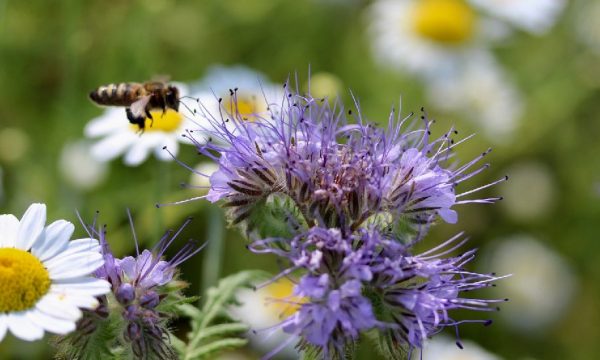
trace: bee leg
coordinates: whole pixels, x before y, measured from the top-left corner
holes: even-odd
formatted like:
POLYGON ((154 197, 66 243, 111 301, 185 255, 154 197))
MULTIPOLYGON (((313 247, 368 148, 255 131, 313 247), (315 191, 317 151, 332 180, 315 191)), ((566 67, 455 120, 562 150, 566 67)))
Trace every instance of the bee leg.
POLYGON ((138 126, 140 133, 140 135, 143 134, 145 127, 145 117, 141 117, 137 116, 133 113, 129 107, 126 110, 127 117, 130 123, 138 126))
POLYGON ((152 127, 154 119, 153 118, 148 108, 147 109, 146 107, 145 112, 146 117, 150 119, 151 120, 150 127, 152 127))

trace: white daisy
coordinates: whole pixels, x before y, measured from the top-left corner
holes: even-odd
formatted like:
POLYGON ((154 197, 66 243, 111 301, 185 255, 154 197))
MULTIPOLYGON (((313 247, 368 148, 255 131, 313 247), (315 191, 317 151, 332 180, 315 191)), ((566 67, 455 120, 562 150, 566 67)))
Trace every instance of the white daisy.
POLYGON ((510 180, 499 186, 503 187, 498 190, 503 196, 503 200, 500 204, 506 215, 519 222, 526 223, 541 219, 553 210, 557 199, 559 198, 555 178, 553 172, 549 167, 542 163, 533 161, 524 161, 513 165, 502 173, 510 174, 510 180))
POLYGON ((523 106, 520 94, 505 72, 488 52, 483 51, 478 53, 474 53, 465 63, 463 68, 451 76, 442 77, 431 79, 426 89, 428 100, 440 109, 455 112, 459 112, 469 120, 476 124, 490 140, 500 143, 509 141, 517 128, 523 111, 523 106))
POLYGON ((505 20, 515 26, 529 32, 537 34, 542 34, 551 28, 566 5, 566 0, 469 0, 470 2, 484 10, 493 16, 505 20))
POLYGON ((108 171, 108 167, 106 163, 98 160, 91 155, 91 144, 86 140, 82 140, 75 142, 65 144, 62 150, 59 161, 59 167, 61 175, 69 184, 78 189, 83 190, 91 190, 100 184, 106 179, 108 171))
POLYGON ((214 162, 202 162, 193 168, 194 171, 191 174, 189 183, 192 187, 197 188, 203 189, 204 191, 208 191, 210 184, 210 176, 218 170, 219 170, 219 165, 214 162))
POLYGON ((274 330, 269 329, 278 324, 284 319, 290 316, 299 309, 300 306, 292 303, 302 301, 292 297, 294 285, 288 278, 282 278, 271 284, 257 290, 243 289, 238 292, 236 297, 241 306, 232 307, 230 311, 233 317, 249 325, 253 331, 249 332, 248 336, 251 342, 254 346, 262 351, 266 352, 270 351, 288 341, 288 345, 279 353, 279 356, 286 358, 298 355, 294 348, 296 341, 290 341, 294 336, 285 333, 278 327, 274 330))
POLYGON ((586 45, 597 54, 600 55, 600 2, 596 1, 597 2, 591 1, 587 2, 580 1, 575 17, 574 25, 577 37, 579 41, 586 45))
POLYGON ((378 0, 373 5, 370 12, 370 26, 375 54, 381 61, 399 69, 426 76, 443 76, 453 73, 462 67, 463 63, 470 57, 472 52, 485 46, 491 40, 501 36, 506 32, 499 24, 480 16, 469 4, 462 0, 378 0))
POLYGON ((331 73, 325 72, 320 72, 311 75, 309 84, 307 83, 306 89, 310 91, 311 96, 315 98, 327 98, 333 100, 337 99, 340 95, 344 89, 343 83, 340 78, 335 75, 331 73))
POLYGON ((27 132, 22 129, 14 127, 6 127, 0 130, 0 161, 12 163, 17 162, 23 158, 27 153, 31 146, 31 139, 27 132))
POLYGON ((75 330, 76 322, 82 315, 81 309, 94 309, 98 304, 97 296, 110 292, 110 284, 105 281, 89 276, 104 263, 98 240, 86 238, 69 241, 74 229, 73 223, 62 220, 56 221, 46 227, 46 208, 44 204, 32 204, 27 210, 20 221, 12 214, 0 215, 0 294, 0 341, 8 331, 22 340, 31 341, 42 338, 45 331, 63 335, 75 330))
MULTIPOLYGON (((244 120, 253 121, 259 117, 268 117, 268 110, 272 109, 282 102, 284 94, 282 86, 273 84, 262 74, 244 66, 239 65, 234 67, 214 66, 209 69, 206 75, 200 83, 193 87, 194 97, 200 100, 202 113, 207 116, 221 113, 226 114, 238 113, 244 120), (235 96, 231 95, 233 90, 235 96), (218 101, 219 97, 222 101, 218 101)), ((196 117, 201 119, 201 115, 196 117)))
MULTIPOLYGON (((124 164, 131 166, 137 166, 146 160, 150 152, 154 152, 154 154, 159 160, 166 161, 173 160, 169 152, 162 150, 165 145, 173 155, 178 154, 179 142, 189 143, 182 135, 186 129, 193 127, 188 108, 195 105, 195 101, 188 98, 182 98, 179 112, 169 109, 164 112, 160 110, 150 111, 154 120, 146 119, 145 131, 141 134, 138 126, 130 124, 123 107, 108 107, 104 114, 90 121, 85 128, 84 133, 89 138, 102 138, 92 146, 91 153, 97 160, 108 161, 124 154, 124 164)), ((182 97, 188 95, 188 88, 182 84, 175 84, 179 89, 182 97)))
POLYGON ((493 289, 500 296, 510 298, 509 302, 502 306, 502 310, 499 314, 507 324, 518 330, 529 333, 546 329, 561 318, 574 296, 576 285, 576 279, 572 269, 564 258, 546 245, 529 235, 515 235, 500 242, 495 247, 487 250, 488 264, 484 264, 485 268, 492 268, 499 273, 512 273, 511 278, 505 282, 500 289, 493 289))

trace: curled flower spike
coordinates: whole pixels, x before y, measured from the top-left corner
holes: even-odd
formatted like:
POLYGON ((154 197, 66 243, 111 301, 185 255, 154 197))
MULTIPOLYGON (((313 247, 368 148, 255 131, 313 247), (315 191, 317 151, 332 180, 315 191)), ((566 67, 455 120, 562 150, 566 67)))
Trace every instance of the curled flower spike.
POLYGON ((128 349, 133 357, 139 359, 153 358, 164 359, 174 359, 176 355, 169 338, 168 323, 173 314, 173 303, 182 301, 183 297, 179 291, 186 285, 177 279, 178 266, 182 263, 202 250, 203 246, 198 246, 196 242, 191 240, 179 250, 171 260, 162 260, 163 256, 168 247, 172 244, 192 219, 187 219, 176 232, 168 231, 151 250, 145 249, 140 252, 137 240, 134 233, 137 255, 119 259, 112 254, 106 238, 106 228, 96 229, 93 225, 88 227, 88 231, 99 238, 104 259, 104 265, 96 271, 96 276, 107 281, 111 286, 112 296, 102 297, 103 313, 117 314, 122 320, 118 322, 119 326, 114 326, 107 317, 97 313, 88 313, 78 324, 76 335, 70 339, 72 348, 66 352, 76 357, 90 350, 85 347, 91 336, 101 336, 106 333, 114 335, 107 342, 118 339, 119 345, 128 349))

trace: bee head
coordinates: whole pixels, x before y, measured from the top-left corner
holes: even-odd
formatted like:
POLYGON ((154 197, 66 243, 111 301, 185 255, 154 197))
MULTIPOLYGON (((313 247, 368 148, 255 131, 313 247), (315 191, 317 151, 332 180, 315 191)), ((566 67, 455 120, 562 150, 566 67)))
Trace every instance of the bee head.
POLYGON ((175 110, 178 111, 179 107, 179 91, 177 87, 169 85, 167 89, 166 96, 166 106, 175 110))

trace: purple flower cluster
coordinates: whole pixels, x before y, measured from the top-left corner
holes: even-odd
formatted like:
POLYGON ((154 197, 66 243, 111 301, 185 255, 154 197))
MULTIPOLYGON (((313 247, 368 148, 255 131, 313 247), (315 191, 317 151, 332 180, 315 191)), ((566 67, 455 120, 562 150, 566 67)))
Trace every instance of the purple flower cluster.
MULTIPOLYGON (((454 128, 437 138, 431 138, 431 122, 424 111, 420 119, 398 118, 392 110, 386 131, 364 121, 359 110, 356 115, 330 106, 328 101, 288 92, 281 104, 271 104, 269 114, 253 122, 246 121, 235 111, 222 110, 220 114, 199 113, 207 124, 202 130, 211 134, 211 141, 195 140, 193 130, 185 135, 195 142, 199 152, 215 160, 220 169, 210 177, 211 186, 206 198, 211 201, 224 200, 223 206, 229 209, 232 222, 245 224, 250 231, 254 213, 265 211, 264 204, 282 204, 291 235, 256 238, 249 247, 254 253, 271 253, 288 260, 289 266, 272 280, 292 274, 300 278, 294 294, 305 299, 296 313, 280 324, 284 331, 302 336, 301 348, 313 347, 325 358, 340 358, 366 330, 378 329, 393 351, 422 347, 424 340, 448 326, 455 327, 463 321, 453 320, 448 311, 459 309, 490 311, 497 309, 491 304, 505 300, 465 299, 463 292, 490 286, 497 276, 469 272, 463 267, 475 257, 473 250, 456 256, 449 256, 464 243, 460 235, 433 249, 418 255, 413 255, 412 246, 422 239, 430 225, 439 218, 449 223, 455 223, 458 216, 453 206, 468 203, 493 203, 500 198, 459 199, 506 179, 457 194, 457 185, 488 168, 488 164, 477 165, 489 150, 461 166, 453 160, 453 148, 470 137, 454 142, 454 128)), ((233 103, 237 92, 232 91, 233 103)))
POLYGON ((134 357, 140 359, 152 358, 165 359, 174 359, 176 355, 170 344, 167 324, 173 311, 168 309, 169 302, 181 300, 181 286, 168 286, 176 279, 178 266, 201 250, 194 241, 190 241, 180 249, 174 257, 167 261, 162 259, 164 253, 190 221, 189 218, 176 233, 168 230, 152 250, 145 249, 140 254, 136 238, 136 257, 128 256, 121 259, 114 257, 107 242, 105 229, 99 231, 90 226, 87 231, 99 238, 104 258, 104 265, 96 271, 95 276, 107 280, 111 284, 112 296, 101 299, 101 306, 93 313, 86 314, 78 325, 78 332, 86 336, 91 336, 98 330, 100 323, 106 319, 112 311, 119 312, 124 325, 121 336, 122 345, 128 345, 134 357))

